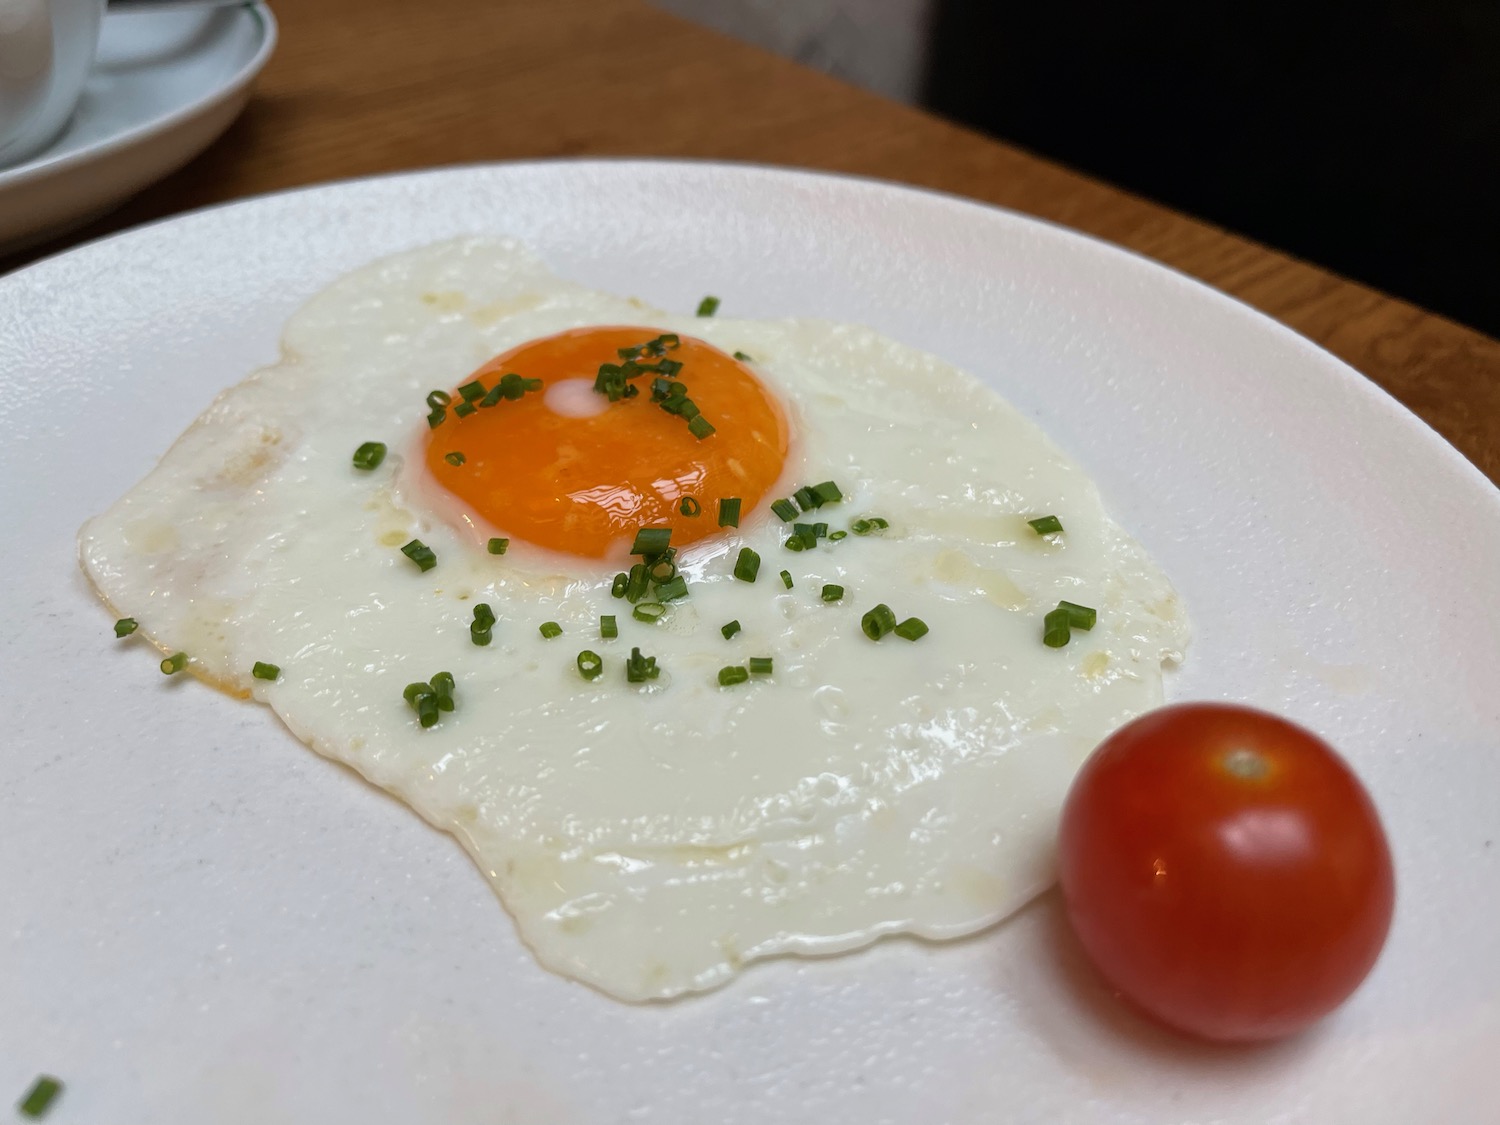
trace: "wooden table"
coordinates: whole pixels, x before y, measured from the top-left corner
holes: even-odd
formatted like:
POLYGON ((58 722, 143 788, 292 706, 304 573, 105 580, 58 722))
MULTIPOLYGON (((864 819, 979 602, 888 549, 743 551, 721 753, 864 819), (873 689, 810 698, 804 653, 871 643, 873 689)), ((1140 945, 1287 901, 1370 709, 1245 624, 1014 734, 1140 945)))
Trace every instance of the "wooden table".
POLYGON ((964 195, 1036 215, 1125 246, 1191 274, 1257 307, 1341 357, 1401 400, 1500 483, 1500 341, 1017 150, 666 15, 636 0, 286 0, 273 6, 283 29, 281 43, 242 119, 200 159, 63 245, 194 207, 320 181, 454 163, 581 155, 689 156, 808 167, 885 178, 964 195))

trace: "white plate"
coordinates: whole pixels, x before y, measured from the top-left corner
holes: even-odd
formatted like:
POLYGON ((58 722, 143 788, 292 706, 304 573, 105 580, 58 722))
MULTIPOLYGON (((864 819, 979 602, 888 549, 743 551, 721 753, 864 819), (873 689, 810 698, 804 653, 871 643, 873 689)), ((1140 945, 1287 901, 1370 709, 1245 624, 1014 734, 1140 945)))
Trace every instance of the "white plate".
POLYGON ((93 219, 189 161, 224 131, 244 107, 252 81, 270 57, 276 41, 276 24, 265 4, 249 3, 237 8, 107 12, 102 26, 98 56, 70 126, 51 146, 27 162, 0 171, 0 252, 12 251, 93 219))
POLYGON ((249 201, 119 235, 0 279, 0 500, 8 541, 0 678, 11 704, 0 770, 1 1090, 20 1092, 38 1070, 69 1080, 55 1122, 695 1122, 1339 1122, 1494 1121, 1500 1089, 1500 898, 1500 671, 1500 493, 1428 428, 1351 369, 1257 313, 1153 263, 1016 215, 902 188, 816 175, 706 164, 580 162, 467 168, 348 183, 249 201), (982 374, 1095 471, 1114 510, 1176 579, 1198 633, 1173 696, 1248 699, 1325 731, 1353 761, 1380 804, 1397 854, 1399 913, 1383 960, 1350 1005, 1305 1038, 1257 1050, 1204 1049, 1155 1030, 1116 1006, 1081 965, 1050 895, 1001 928, 953 945, 889 940, 858 956, 757 965, 724 991, 667 1006, 628 1007, 539 969, 462 850, 393 801, 300 746, 263 710, 161 675, 143 646, 119 643, 74 563, 74 530, 136 480, 216 392, 276 356, 280 324, 308 295, 376 256, 472 231, 520 235, 566 277, 685 310, 711 290, 734 316, 808 314, 867 323, 982 374))

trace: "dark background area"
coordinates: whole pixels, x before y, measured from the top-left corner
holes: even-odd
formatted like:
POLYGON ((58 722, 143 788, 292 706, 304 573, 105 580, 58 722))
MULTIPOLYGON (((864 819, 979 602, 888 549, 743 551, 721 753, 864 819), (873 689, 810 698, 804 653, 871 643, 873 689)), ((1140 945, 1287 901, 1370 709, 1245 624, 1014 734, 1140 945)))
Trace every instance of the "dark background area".
POLYGON ((932 110, 1500 337, 1500 0, 1405 0, 1358 5, 1310 0, 1304 5, 1063 2, 1030 4, 939 0, 923 101, 932 110))

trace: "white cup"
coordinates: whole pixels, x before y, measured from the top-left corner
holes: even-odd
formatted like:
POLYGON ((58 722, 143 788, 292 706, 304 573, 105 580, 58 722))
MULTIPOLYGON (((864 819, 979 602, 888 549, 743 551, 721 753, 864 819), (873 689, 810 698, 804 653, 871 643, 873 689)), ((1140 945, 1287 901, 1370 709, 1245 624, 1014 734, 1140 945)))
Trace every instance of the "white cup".
POLYGON ((51 143, 67 124, 77 104, 94 58, 106 0, 0 0, 0 168, 26 159, 51 143))

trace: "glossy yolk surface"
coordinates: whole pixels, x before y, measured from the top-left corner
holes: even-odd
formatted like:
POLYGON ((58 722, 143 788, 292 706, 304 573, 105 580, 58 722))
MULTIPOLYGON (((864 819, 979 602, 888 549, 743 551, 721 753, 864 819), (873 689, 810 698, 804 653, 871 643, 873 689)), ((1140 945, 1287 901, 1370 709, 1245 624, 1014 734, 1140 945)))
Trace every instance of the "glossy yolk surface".
POLYGON ((450 405, 445 421, 428 433, 425 461, 432 478, 458 500, 466 513, 504 535, 549 549, 590 558, 623 557, 639 526, 672 526, 672 544, 679 547, 720 532, 717 516, 719 498, 739 497, 744 519, 763 500, 781 475, 790 442, 786 417, 779 403, 747 366, 701 340, 686 336, 664 356, 683 364, 674 376, 716 431, 699 441, 682 417, 667 412, 651 399, 653 371, 631 380, 640 393, 613 403, 591 388, 602 363, 621 363, 619 349, 637 347, 662 335, 657 328, 616 326, 577 329, 525 343, 487 362, 469 378, 491 388, 505 372, 543 380, 543 388, 458 418, 450 405), (679 504, 687 496, 702 506, 696 517, 682 514, 679 504), (445 459, 451 453, 463 453, 460 466, 445 459))

